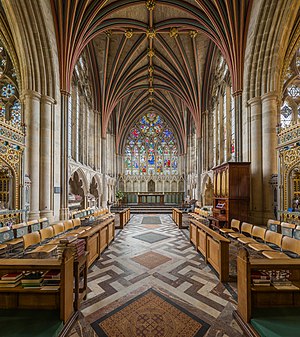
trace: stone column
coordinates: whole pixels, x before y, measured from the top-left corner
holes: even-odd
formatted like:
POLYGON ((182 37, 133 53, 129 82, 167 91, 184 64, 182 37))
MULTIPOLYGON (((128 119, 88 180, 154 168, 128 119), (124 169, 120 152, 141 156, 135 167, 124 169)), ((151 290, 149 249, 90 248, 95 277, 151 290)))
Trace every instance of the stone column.
POLYGON ((265 222, 270 218, 274 218, 274 204, 273 191, 270 183, 271 175, 277 173, 277 153, 276 149, 277 145, 277 136, 276 132, 278 109, 278 97, 277 93, 272 92, 266 94, 262 96, 262 131, 263 129, 262 138, 262 164, 263 186, 263 213, 265 222))
POLYGON ((61 169, 60 176, 61 188, 60 211, 60 219, 63 220, 68 219, 69 215, 68 200, 69 180, 68 163, 68 103, 69 93, 65 92, 66 91, 61 91, 61 169))
POLYGON ((262 111, 261 98, 257 97, 249 100, 248 103, 250 106, 250 133, 251 139, 250 143, 251 163, 251 208, 250 206, 251 214, 251 222, 258 224, 263 224, 263 197, 262 164, 262 111))
POLYGON ((31 181, 30 202, 29 220, 38 219, 40 215, 39 209, 40 191, 40 103, 41 95, 37 92, 29 90, 22 93, 22 99, 24 104, 24 108, 25 124, 27 129, 26 133, 25 166, 25 174, 29 174, 28 175, 31 181))
POLYGON ((201 180, 201 176, 203 169, 203 138, 199 138, 201 137, 197 138, 197 152, 196 150, 197 158, 197 195, 196 197, 198 201, 202 202, 202 197, 201 193, 202 191, 201 180))
POLYGON ((52 112, 55 101, 53 98, 47 96, 43 96, 41 100, 40 132, 40 203, 41 217, 47 217, 51 222, 53 218, 53 211, 51 208, 51 199, 53 195, 52 176, 53 175, 52 168, 52 150, 51 146, 53 142, 52 141, 52 112))
POLYGON ((235 158, 237 162, 241 162, 242 160, 242 91, 238 91, 233 94, 234 98, 235 114, 235 158))
POLYGON ((103 181, 103 185, 102 183, 103 190, 102 207, 105 208, 107 207, 108 195, 107 179, 106 175, 107 165, 107 139, 105 138, 101 138, 101 152, 102 156, 100 157, 102 158, 101 165, 102 175, 103 181))

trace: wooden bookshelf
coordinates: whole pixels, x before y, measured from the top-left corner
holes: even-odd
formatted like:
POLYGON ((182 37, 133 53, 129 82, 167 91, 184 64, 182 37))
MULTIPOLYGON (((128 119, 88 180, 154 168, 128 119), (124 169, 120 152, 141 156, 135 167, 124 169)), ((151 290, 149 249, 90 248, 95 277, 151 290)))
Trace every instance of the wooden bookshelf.
POLYGON ((73 256, 70 250, 66 249, 63 254, 62 259, 0 259, 0 271, 1 275, 10 272, 37 271, 45 271, 53 269, 60 270, 60 285, 56 290, 50 289, 40 289, 22 288, 19 284, 16 288, 6 287, 0 288, 0 309, 38 309, 59 310, 60 314, 60 318, 65 324, 72 319, 74 315, 73 300, 73 256))
POLYGON ((294 308, 298 310, 300 307, 300 259, 280 259, 280 260, 261 258, 263 259, 257 259, 249 258, 249 254, 244 248, 239 251, 237 262, 237 270, 238 274, 237 278, 238 282, 238 306, 236 311, 234 312, 234 316, 245 332, 250 336, 257 336, 257 333, 250 323, 252 318, 262 309, 266 312, 276 310, 276 308, 294 308), (254 285, 251 280, 253 273, 262 272, 269 273, 284 272, 288 273, 288 280, 293 285, 299 288, 294 289, 277 289, 272 283, 272 277, 269 285, 254 285))

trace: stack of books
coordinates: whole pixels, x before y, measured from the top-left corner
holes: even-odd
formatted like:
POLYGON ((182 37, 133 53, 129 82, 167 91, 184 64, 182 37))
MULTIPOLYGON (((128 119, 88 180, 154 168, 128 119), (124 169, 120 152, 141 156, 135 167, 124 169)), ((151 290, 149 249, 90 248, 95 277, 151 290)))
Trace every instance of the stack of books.
POLYGON ((40 288, 42 284, 43 280, 43 273, 41 272, 31 272, 26 274, 25 274, 23 278, 21 279, 21 283, 23 288, 40 288))
POLYGON ((271 282, 270 275, 266 273, 258 271, 254 271, 256 272, 252 272, 251 277, 252 284, 255 286, 270 286, 271 284, 271 282))
POLYGON ((44 275, 44 279, 42 285, 42 289, 45 290, 57 290, 59 289, 60 281, 60 270, 48 270, 44 275))
POLYGON ((20 284, 23 274, 24 273, 18 272, 15 273, 11 272, 13 273, 8 273, 2 276, 0 280, 0 287, 8 287, 12 288, 15 287, 20 284))
POLYGON ((68 238, 61 239, 57 249, 58 255, 60 258, 65 248, 69 248, 71 249, 75 260, 76 260, 83 255, 84 255, 85 249, 85 240, 83 239, 78 239, 75 237, 66 237, 68 238))

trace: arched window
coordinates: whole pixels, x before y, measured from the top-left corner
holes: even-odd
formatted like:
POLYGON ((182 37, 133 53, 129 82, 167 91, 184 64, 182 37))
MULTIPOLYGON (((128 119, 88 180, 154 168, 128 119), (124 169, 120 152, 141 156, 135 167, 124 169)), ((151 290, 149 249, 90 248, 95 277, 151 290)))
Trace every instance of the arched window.
POLYGON ((138 121, 135 124, 130 131, 128 137, 125 147, 125 175, 173 175, 178 174, 178 152, 177 143, 172 130, 161 116, 155 113, 151 112, 146 114, 138 121))
POLYGON ((20 104, 18 88, 17 84, 16 73, 9 56, 0 41, 0 118, 4 118, 5 121, 9 121, 13 126, 20 128, 22 123, 21 114, 21 104, 20 104))
POLYGON ((296 53, 291 62, 285 75, 283 91, 283 96, 282 105, 280 111, 280 119, 281 127, 285 127, 289 126, 292 122, 296 122, 300 115, 300 48, 296 53))

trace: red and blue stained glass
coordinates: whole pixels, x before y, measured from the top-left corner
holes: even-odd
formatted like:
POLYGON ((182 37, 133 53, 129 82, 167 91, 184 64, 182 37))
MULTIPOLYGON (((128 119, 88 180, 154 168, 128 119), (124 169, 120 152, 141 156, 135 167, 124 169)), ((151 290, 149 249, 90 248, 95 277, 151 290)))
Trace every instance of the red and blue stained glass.
POLYGON ((161 116, 152 112, 144 115, 131 129, 125 147, 125 175, 169 175, 174 175, 178 174, 178 156, 177 143, 172 130, 161 116))

